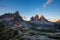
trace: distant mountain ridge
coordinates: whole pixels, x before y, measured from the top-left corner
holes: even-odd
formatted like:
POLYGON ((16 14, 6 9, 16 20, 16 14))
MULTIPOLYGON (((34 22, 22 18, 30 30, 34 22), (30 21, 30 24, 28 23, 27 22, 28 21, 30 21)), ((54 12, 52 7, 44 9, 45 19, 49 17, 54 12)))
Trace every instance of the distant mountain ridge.
POLYGON ((5 13, 4 15, 0 16, 0 19, 9 18, 13 17, 17 17, 21 19, 22 20, 23 20, 21 16, 20 16, 18 11, 14 12, 16 13, 5 13))
POLYGON ((20 16, 18 11, 14 12, 16 13, 7 13, 1 16, 0 17, 0 23, 4 23, 5 25, 12 26, 22 26, 20 25, 24 26, 28 26, 29 24, 24 21, 26 20, 23 20, 22 16, 20 16))
POLYGON ((30 21, 27 21, 23 19, 21 15, 20 16, 18 11, 17 11, 13 13, 7 13, 3 15, 0 16, 0 40, 55 40, 56 38, 56 40, 60 39, 60 22, 52 22, 48 21, 42 14, 39 18, 39 15, 37 13, 36 15, 31 17, 30 21))
POLYGON ((31 19, 29 20, 34 21, 48 21, 42 14, 39 18, 39 15, 37 13, 35 16, 31 17, 31 19))
POLYGON ((60 22, 60 20, 55 21, 58 22, 60 22))
MULTIPOLYGON (((20 13, 17 11, 14 13, 5 13, 5 14, 0 16, 0 19, 8 18, 15 17, 17 17, 21 19, 19 20, 23 20, 22 16, 18 14, 20 13)), ((33 20, 39 21, 37 20, 42 21, 49 21, 42 15, 40 16, 37 14, 34 15, 36 16, 32 16, 30 20, 31 21, 35 21, 33 20)), ((55 21, 58 22, 60 22, 60 20, 55 21)))
MULTIPOLYGON (((41 25, 46 25, 53 26, 57 23, 55 22, 56 23, 48 21, 42 14, 39 18, 39 15, 37 13, 36 15, 31 17, 30 21, 26 21, 22 18, 21 14, 20 16, 18 11, 14 12, 16 13, 7 13, 3 15, 0 16, 0 23, 3 23, 10 26, 21 26, 21 25, 26 27, 30 26, 29 27, 33 25, 33 24, 36 25, 34 24, 41 25)), ((60 24, 60 23, 59 22, 59 24, 60 24)))

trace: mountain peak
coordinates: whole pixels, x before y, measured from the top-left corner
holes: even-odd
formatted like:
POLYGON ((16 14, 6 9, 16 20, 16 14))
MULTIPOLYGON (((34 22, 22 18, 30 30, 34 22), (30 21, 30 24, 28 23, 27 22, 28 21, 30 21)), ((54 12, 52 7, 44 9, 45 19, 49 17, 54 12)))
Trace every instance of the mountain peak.
POLYGON ((35 14, 34 19, 37 20, 39 19, 39 15, 37 14, 35 14))
POLYGON ((31 21, 48 21, 42 14, 39 19, 39 15, 37 14, 35 14, 35 16, 31 17, 31 21))
POLYGON ((16 10, 15 15, 19 16, 19 12, 17 11, 16 10))
POLYGON ((34 14, 36 15, 31 17, 31 21, 35 21, 39 20, 39 15, 38 14, 34 14))
POLYGON ((0 16, 0 19, 7 19, 5 18, 9 19, 13 17, 15 21, 16 20, 20 20, 23 21, 22 16, 18 14, 20 13, 17 11, 14 13, 7 13, 3 15, 0 16))
POLYGON ((40 19, 42 21, 49 21, 42 15, 41 14, 40 19))
POLYGON ((40 18, 42 20, 44 20, 45 19, 43 15, 41 15, 40 18))

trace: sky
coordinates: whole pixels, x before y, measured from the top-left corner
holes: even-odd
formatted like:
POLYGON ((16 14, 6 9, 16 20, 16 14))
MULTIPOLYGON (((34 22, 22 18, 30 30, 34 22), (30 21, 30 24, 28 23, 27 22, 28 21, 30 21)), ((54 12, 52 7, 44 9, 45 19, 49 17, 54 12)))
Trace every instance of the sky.
POLYGON ((18 10, 21 16, 26 17, 27 20, 31 19, 29 18, 35 15, 36 14, 40 15, 38 16, 44 15, 45 18, 49 20, 52 19, 50 20, 60 19, 60 0, 0 0, 0 15, 2 15, 6 13, 13 13, 17 11, 18 10))

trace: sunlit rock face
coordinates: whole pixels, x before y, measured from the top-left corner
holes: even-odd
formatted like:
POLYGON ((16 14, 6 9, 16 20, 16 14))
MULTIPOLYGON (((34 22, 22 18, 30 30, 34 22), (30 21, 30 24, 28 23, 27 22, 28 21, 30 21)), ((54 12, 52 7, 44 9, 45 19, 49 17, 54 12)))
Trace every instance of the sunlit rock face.
POLYGON ((39 15, 37 13, 34 17, 33 15, 30 20, 33 21, 39 21, 48 22, 48 21, 42 14, 39 18, 39 15))
POLYGON ((40 18, 40 20, 44 20, 45 19, 43 15, 41 15, 40 18))
POLYGON ((39 15, 37 14, 34 15, 36 16, 31 17, 31 21, 38 21, 39 19, 39 15))
POLYGON ((48 21, 42 14, 39 19, 41 20, 39 21, 48 21))
POLYGON ((42 25, 43 26, 45 25, 48 26, 46 25, 50 26, 54 26, 54 24, 46 19, 42 14, 40 17, 36 14, 35 16, 31 17, 30 23, 32 26, 32 24, 36 25, 34 24, 38 25, 42 25))
POLYGON ((34 17, 34 20, 39 20, 39 17, 37 13, 34 17))

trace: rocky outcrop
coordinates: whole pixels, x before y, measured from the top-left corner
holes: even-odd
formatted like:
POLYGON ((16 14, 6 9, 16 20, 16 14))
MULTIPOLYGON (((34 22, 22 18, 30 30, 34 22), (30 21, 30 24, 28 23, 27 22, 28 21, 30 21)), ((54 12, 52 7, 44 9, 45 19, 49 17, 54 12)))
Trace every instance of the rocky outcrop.
POLYGON ((20 16, 18 11, 14 12, 16 13, 5 13, 4 15, 0 16, 0 19, 8 18, 15 17, 16 19, 16 17, 22 20, 23 20, 21 16, 20 16))
POLYGON ((37 13, 34 17, 34 20, 39 20, 39 15, 37 13))
POLYGON ((36 13, 36 15, 30 18, 32 19, 30 21, 26 21, 22 19, 22 16, 20 16, 18 11, 14 12, 16 13, 7 13, 1 16, 0 17, 0 40, 55 40, 56 38, 56 40, 60 39, 60 23, 54 22, 56 23, 50 22, 43 16, 42 15, 39 19, 39 17, 36 13), (55 24, 55 25, 54 26, 54 24, 55 24))
POLYGON ((48 21, 42 14, 39 19, 41 21, 48 21))
POLYGON ((34 21, 34 17, 31 17, 30 21, 34 21))
POLYGON ((35 16, 31 17, 30 23, 31 25, 35 25, 46 26, 54 26, 54 23, 53 23, 49 21, 42 15, 41 15, 39 19, 39 16, 36 14, 35 16))
POLYGON ((39 15, 37 13, 35 16, 31 17, 31 20, 29 21, 41 21, 48 22, 48 21, 42 14, 39 19, 39 15))
MULTIPOLYGON (((21 15, 20 16, 18 11, 14 12, 16 13, 7 13, 1 16, 0 17, 0 23, 3 23, 7 26, 14 26, 16 23, 17 21, 18 24, 26 27, 28 24, 29 23, 26 23, 23 19, 21 15)), ((16 26, 18 26, 17 24, 16 26)))
POLYGON ((30 21, 38 21, 39 19, 39 15, 37 14, 34 16, 32 16, 30 21))
POLYGON ((46 28, 39 30, 41 29, 37 30, 39 29, 35 29, 38 27, 31 27, 28 29, 22 28, 18 28, 18 26, 15 30, 9 27, 10 26, 7 27, 3 25, 5 24, 0 24, 0 40, 56 40, 60 39, 60 32, 58 32, 54 33, 54 32, 55 31, 50 28, 46 28))

